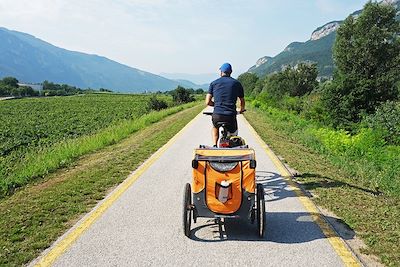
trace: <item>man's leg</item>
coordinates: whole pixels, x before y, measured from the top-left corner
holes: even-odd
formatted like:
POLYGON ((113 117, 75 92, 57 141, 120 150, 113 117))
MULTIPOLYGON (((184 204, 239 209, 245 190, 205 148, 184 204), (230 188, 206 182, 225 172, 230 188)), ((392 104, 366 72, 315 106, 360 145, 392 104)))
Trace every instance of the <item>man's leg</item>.
POLYGON ((214 127, 213 126, 212 131, 213 143, 216 147, 218 142, 219 136, 219 129, 214 127))

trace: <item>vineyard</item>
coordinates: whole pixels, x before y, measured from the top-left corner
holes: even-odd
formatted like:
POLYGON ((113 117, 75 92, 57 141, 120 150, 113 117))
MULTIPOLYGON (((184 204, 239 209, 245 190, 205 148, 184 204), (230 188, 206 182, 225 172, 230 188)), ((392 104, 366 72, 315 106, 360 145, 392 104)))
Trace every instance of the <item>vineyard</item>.
MULTIPOLYGON (((26 167, 26 163, 33 157, 44 154, 53 147, 62 145, 79 138, 96 134, 102 130, 127 121, 134 121, 150 111, 146 105, 151 96, 141 95, 129 95, 94 94, 68 97, 34 98, 0 102, 0 178, 1 194, 10 189, 10 185, 17 186, 24 184, 29 177, 23 175, 15 176, 22 167, 26 167)), ((167 96, 162 97, 167 100, 167 96)))

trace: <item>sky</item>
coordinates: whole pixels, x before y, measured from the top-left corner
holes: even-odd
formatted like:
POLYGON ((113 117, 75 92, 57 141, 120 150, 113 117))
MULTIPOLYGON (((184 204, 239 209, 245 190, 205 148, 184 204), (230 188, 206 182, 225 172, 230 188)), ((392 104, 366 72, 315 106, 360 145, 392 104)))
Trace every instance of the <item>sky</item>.
POLYGON ((217 72, 220 65, 225 62, 230 62, 236 75, 244 72, 263 56, 273 56, 279 53, 291 42, 308 40, 313 30, 326 23, 335 20, 342 20, 355 10, 361 9, 367 0, 293 0, 289 1, 279 0, 175 0, 0 0, 0 27, 25 32, 65 49, 100 55, 130 66, 154 73, 187 73, 192 74, 217 72))

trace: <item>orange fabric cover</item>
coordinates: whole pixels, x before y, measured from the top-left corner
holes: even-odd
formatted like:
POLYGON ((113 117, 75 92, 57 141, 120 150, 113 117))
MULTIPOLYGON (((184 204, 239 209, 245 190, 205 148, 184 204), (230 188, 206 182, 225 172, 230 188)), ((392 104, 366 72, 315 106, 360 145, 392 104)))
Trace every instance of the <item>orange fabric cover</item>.
POLYGON ((241 176, 240 163, 238 163, 236 167, 231 171, 225 173, 221 173, 216 171, 207 163, 207 174, 206 203, 210 210, 216 213, 228 214, 236 212, 240 207, 242 199, 241 176), (221 203, 217 198, 218 196, 215 195, 216 191, 216 183, 220 183, 225 180, 231 183, 232 193, 232 198, 225 203, 221 203))
POLYGON ((205 187, 204 171, 205 165, 205 161, 199 161, 198 163, 198 167, 197 169, 193 169, 193 174, 192 189, 193 193, 198 193, 202 191, 205 187))
POLYGON ((255 169, 251 169, 250 166, 250 161, 244 161, 242 166, 243 174, 243 183, 242 188, 244 188, 247 192, 251 193, 255 193, 255 169))
MULTIPOLYGON (((209 163, 206 165, 206 161, 199 160, 197 169, 193 169, 193 174, 192 189, 193 193, 199 193, 203 190, 206 189, 206 203, 210 210, 216 213, 225 214, 230 214, 236 212, 240 207, 242 200, 242 191, 243 189, 250 193, 255 193, 255 170, 250 168, 250 161, 248 160, 242 161, 242 164, 238 163, 236 167, 231 171, 224 173, 213 170, 209 163), (232 198, 225 203, 221 203, 216 195, 216 183, 220 183, 225 180, 231 183, 232 191, 232 198), (204 173, 206 166, 207 187, 205 189, 206 183, 204 173), (241 181, 241 168, 242 166, 243 177, 243 181, 241 181)), ((224 150, 196 149, 195 154, 205 156, 230 156, 253 155, 254 159, 254 150, 250 149, 233 150, 229 149, 224 150)))
MULTIPOLYGON (((250 162, 248 161, 244 161, 242 166, 243 170, 243 183, 242 188, 244 188, 247 192, 251 193, 255 193, 255 171, 254 169, 250 169, 250 162)), ((205 165, 205 161, 199 161, 198 164, 198 168, 193 170, 192 190, 194 193, 198 193, 202 191, 205 187, 204 171, 205 165)))

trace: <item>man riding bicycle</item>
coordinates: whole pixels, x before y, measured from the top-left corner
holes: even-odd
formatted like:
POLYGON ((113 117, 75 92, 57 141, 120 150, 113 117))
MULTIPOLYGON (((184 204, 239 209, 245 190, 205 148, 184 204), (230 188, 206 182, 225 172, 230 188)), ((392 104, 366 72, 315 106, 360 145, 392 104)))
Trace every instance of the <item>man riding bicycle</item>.
POLYGON ((214 107, 212 118, 213 127, 212 131, 213 143, 216 148, 219 137, 219 130, 218 123, 225 122, 226 126, 228 132, 234 135, 237 135, 238 127, 236 117, 237 113, 236 104, 238 97, 240 101, 240 113, 242 113, 245 109, 244 90, 240 82, 231 77, 232 67, 229 63, 224 63, 220 68, 220 78, 214 81, 210 85, 209 90, 205 100, 206 105, 214 107))

